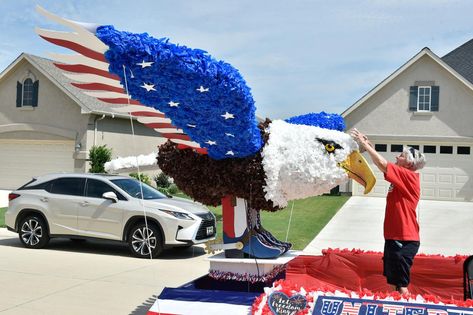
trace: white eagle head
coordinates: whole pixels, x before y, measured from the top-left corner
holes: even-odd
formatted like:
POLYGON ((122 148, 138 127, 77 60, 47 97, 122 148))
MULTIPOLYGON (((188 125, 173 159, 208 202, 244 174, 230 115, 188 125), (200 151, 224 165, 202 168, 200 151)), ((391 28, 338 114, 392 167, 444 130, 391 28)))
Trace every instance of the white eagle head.
POLYGON ((263 166, 266 176, 265 196, 267 200, 271 200, 275 206, 285 207, 289 200, 305 198, 329 192, 333 188, 345 182, 351 177, 365 187, 365 193, 369 192, 374 185, 375 181, 374 175, 364 159, 358 151, 358 146, 351 136, 344 132, 312 126, 291 124, 281 120, 275 120, 269 126, 269 139, 262 151, 263 161, 263 166))

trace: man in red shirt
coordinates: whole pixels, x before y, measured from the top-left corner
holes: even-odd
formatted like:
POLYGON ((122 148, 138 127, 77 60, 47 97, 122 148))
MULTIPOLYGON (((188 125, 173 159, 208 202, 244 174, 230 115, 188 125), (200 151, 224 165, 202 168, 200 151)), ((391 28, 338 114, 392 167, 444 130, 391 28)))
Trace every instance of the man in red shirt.
POLYGON ((389 162, 376 151, 366 136, 354 128, 350 134, 358 143, 361 150, 366 150, 374 163, 384 174, 384 179, 391 183, 387 196, 384 225, 384 236, 385 240, 384 253, 384 275, 389 283, 401 294, 408 293, 407 287, 410 281, 410 269, 419 248, 419 228, 416 210, 420 197, 420 175, 415 172, 425 166, 425 158, 423 154, 411 147, 404 147, 403 152, 397 157, 395 164, 389 162))

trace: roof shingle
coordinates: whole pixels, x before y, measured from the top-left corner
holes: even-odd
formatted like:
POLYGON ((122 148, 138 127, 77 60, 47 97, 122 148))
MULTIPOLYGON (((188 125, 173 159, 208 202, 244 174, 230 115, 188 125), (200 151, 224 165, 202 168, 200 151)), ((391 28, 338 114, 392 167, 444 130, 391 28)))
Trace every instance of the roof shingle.
POLYGON ((461 75, 466 79, 472 83, 473 83, 473 39, 472 39, 452 51, 441 58, 441 59, 461 75))

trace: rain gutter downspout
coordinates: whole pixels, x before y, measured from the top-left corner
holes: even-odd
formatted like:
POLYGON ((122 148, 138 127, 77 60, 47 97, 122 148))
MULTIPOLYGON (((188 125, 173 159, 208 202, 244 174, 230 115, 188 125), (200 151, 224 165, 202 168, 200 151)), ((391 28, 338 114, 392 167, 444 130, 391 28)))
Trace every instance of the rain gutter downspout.
POLYGON ((97 129, 98 121, 104 119, 106 115, 104 113, 100 118, 97 116, 95 117, 94 122, 94 140, 93 145, 96 146, 96 141, 97 129))

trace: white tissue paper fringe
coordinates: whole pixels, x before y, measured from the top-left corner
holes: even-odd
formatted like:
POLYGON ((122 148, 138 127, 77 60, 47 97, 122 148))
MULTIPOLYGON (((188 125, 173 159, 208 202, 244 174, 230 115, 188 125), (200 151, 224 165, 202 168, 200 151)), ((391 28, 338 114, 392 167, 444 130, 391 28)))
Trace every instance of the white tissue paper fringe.
POLYGON ((157 165, 156 156, 157 158, 157 152, 154 152, 147 155, 132 156, 126 157, 119 157, 110 161, 105 163, 104 167, 106 172, 114 172, 122 169, 135 168, 144 166, 148 166, 157 165))
POLYGON ((333 188, 347 181, 348 177, 345 171, 336 165, 338 163, 344 161, 350 153, 358 149, 358 145, 347 133, 311 126, 290 124, 281 120, 275 120, 268 126, 270 133, 268 142, 262 151, 263 161, 263 167, 266 175, 265 198, 272 201, 276 205, 284 208, 289 200, 300 199, 329 192, 333 188), (322 143, 316 138, 335 141, 343 148, 337 149, 333 154, 329 154, 322 143))

